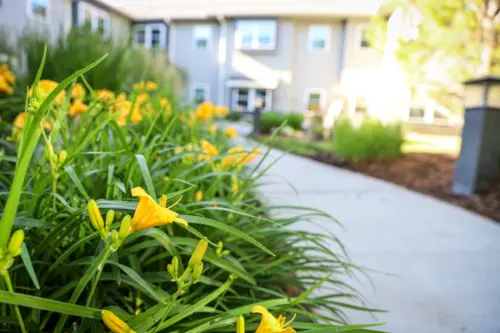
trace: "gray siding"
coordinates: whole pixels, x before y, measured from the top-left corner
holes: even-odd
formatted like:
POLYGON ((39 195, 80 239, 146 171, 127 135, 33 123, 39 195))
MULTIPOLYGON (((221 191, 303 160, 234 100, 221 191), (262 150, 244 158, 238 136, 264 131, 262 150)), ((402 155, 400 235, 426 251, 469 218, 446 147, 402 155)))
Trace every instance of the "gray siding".
POLYGON ((342 38, 341 34, 342 22, 334 19, 314 20, 298 20, 295 25, 296 29, 295 35, 296 41, 294 50, 295 56, 293 71, 293 88, 291 96, 291 103, 286 111, 304 111, 305 94, 307 89, 320 89, 325 91, 326 108, 333 97, 334 89, 338 84, 340 57, 342 38), (308 49, 309 31, 309 27, 313 24, 327 25, 329 28, 329 46, 327 50, 323 51, 312 51, 308 49))
POLYGON ((210 90, 210 94, 209 98, 210 102, 217 103, 217 88, 219 68, 218 65, 218 53, 219 25, 215 23, 205 22, 176 22, 169 25, 171 54, 173 57, 176 65, 186 70, 188 74, 188 83, 185 93, 187 97, 190 97, 191 83, 201 83, 208 84, 210 90), (196 24, 209 24, 212 28, 212 46, 206 49, 198 49, 194 47, 193 31, 196 24))
POLYGON ((0 25, 7 27, 10 32, 17 33, 21 32, 26 25, 28 21, 27 12, 27 2, 22 0, 3 0, 0 9, 0 25))
POLYGON ((118 41, 129 40, 131 33, 131 29, 132 23, 130 19, 126 17, 115 12, 111 11, 110 13, 111 25, 111 34, 114 39, 118 41))

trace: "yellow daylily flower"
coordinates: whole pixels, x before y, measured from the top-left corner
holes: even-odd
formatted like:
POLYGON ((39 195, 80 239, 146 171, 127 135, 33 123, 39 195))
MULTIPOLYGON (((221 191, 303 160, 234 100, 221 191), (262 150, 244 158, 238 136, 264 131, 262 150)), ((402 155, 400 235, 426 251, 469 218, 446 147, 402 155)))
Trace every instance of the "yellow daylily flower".
POLYGON ((107 89, 100 89, 96 91, 96 93, 98 98, 103 101, 106 102, 113 101, 111 100, 115 99, 115 94, 111 91, 107 89))
POLYGON ((276 318, 264 307, 260 305, 255 305, 252 310, 252 313, 258 313, 262 315, 261 321, 255 333, 295 333, 296 331, 292 328, 287 326, 294 320, 295 316, 288 322, 285 322, 286 318, 280 315, 276 318))
POLYGON ((82 84, 80 83, 76 83, 73 88, 72 92, 71 93, 71 97, 78 100, 82 100, 85 96, 85 90, 82 84))
POLYGON ((228 127, 225 131, 224 133, 229 137, 233 139, 234 139, 238 136, 238 132, 232 127, 228 127))
POLYGON ((218 149, 212 144, 206 140, 202 140, 200 143, 202 151, 207 155, 201 157, 203 158, 200 159, 206 160, 216 156, 218 153, 218 149))
POLYGON ((73 117, 84 113, 88 110, 88 106, 79 99, 77 99, 70 105, 69 115, 73 117))
POLYGON ((216 106, 214 112, 215 110, 215 115, 218 117, 224 117, 228 114, 229 110, 228 107, 224 106, 216 106))
POLYGON ((0 92, 4 92, 9 95, 12 95, 14 91, 14 89, 9 85, 8 81, 4 76, 0 76, 0 92))
POLYGON ((140 187, 136 187, 131 190, 132 197, 139 197, 139 203, 132 219, 130 227, 134 231, 144 230, 149 228, 175 222, 181 224, 187 228, 188 224, 184 219, 178 218, 178 213, 175 212, 166 207, 166 197, 162 198, 161 205, 156 202, 145 190, 140 187))
POLYGON ((16 117, 13 123, 13 125, 15 128, 22 129, 24 128, 26 120, 26 113, 24 112, 20 112, 16 117))
POLYGON ((210 120, 213 116, 214 110, 214 106, 212 103, 208 102, 202 102, 198 107, 195 114, 197 119, 202 122, 204 122, 210 120))
POLYGON ((127 324, 112 312, 108 310, 103 310, 101 314, 102 318, 103 321, 108 328, 112 333, 136 333, 127 324))
MULTIPOLYGON (((123 126, 126 122, 128 118, 130 111, 132 107, 132 102, 127 100, 122 100, 124 101, 119 101, 115 104, 114 108, 118 113, 119 114, 117 122, 120 126, 123 126)), ((136 124, 142 121, 143 117, 139 109, 139 106, 136 104, 132 110, 131 121, 136 124)))
POLYGON ((147 81, 146 85, 146 89, 149 91, 152 91, 157 90, 157 85, 156 83, 151 81, 147 81))
POLYGON ((8 65, 6 64, 4 64, 0 66, 0 76, 4 77, 7 82, 11 84, 14 84, 15 82, 15 75, 10 71, 8 65))
POLYGON ((116 98, 117 101, 125 101, 127 98, 126 94, 122 92, 122 93, 119 94, 116 98))

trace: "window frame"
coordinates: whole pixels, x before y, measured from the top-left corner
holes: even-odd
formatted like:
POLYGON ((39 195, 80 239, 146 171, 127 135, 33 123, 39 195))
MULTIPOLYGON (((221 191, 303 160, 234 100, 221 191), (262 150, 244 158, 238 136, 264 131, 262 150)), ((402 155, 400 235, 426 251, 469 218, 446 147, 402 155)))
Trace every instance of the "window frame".
POLYGON ((357 49, 362 50, 369 50, 373 48, 370 46, 362 46, 363 36, 363 32, 370 28, 371 28, 371 24, 367 23, 363 23, 365 24, 360 24, 356 29, 356 34, 355 43, 357 49))
POLYGON ((91 14, 91 24, 90 28, 92 32, 97 32, 99 25, 99 18, 103 18, 105 23, 103 31, 103 36, 108 38, 111 34, 112 27, 111 16, 109 12, 101 8, 95 6, 89 3, 81 1, 77 3, 78 7, 78 26, 84 26, 86 22, 85 11, 88 10, 91 14))
POLYGON ((139 45, 148 49, 153 49, 153 31, 158 29, 159 33, 159 39, 160 43, 158 49, 167 49, 167 28, 165 24, 161 23, 140 23, 133 26, 133 42, 137 45, 139 45), (144 30, 144 43, 140 44, 137 39, 138 31, 144 30))
POLYGON ((28 18, 33 19, 45 21, 49 21, 51 16, 51 0, 46 0, 47 4, 46 10, 46 14, 45 16, 41 16, 37 14, 34 13, 32 9, 32 1, 34 0, 26 0, 27 7, 26 7, 28 18))
POLYGON ((306 88, 304 92, 304 95, 303 106, 305 110, 309 110, 309 102, 310 98, 309 98, 311 94, 319 94, 320 96, 320 100, 319 104, 320 108, 320 111, 326 109, 326 97, 327 93, 326 89, 322 88, 306 88))
POLYGON ((278 34, 278 25, 279 23, 277 19, 241 19, 235 21, 234 34, 234 45, 237 50, 248 51, 268 51, 276 49, 278 34), (259 40, 262 35, 260 34, 261 30, 261 23, 270 23, 272 26, 272 33, 270 37, 270 41, 269 45, 265 44, 260 44, 259 40), (243 44, 243 36, 241 26, 239 26, 244 24, 252 26, 252 38, 249 45, 243 44))
POLYGON ((195 82, 191 84, 190 91, 190 101, 197 105, 201 104, 202 103, 197 103, 195 102, 196 94, 196 90, 200 89, 201 87, 204 91, 204 98, 203 102, 210 102, 210 86, 208 83, 200 82, 195 82))
POLYGON ((213 39, 213 33, 214 33, 212 25, 208 24, 197 24, 193 26, 192 31, 192 38, 193 48, 197 50, 208 50, 212 49, 213 39), (200 36, 196 36, 196 31, 199 30, 203 29, 204 27, 208 32, 207 43, 205 48, 200 48, 197 43, 197 41, 201 38, 197 38, 200 36))
POLYGON ((311 24, 308 28, 308 35, 307 48, 309 52, 314 53, 326 53, 330 52, 331 46, 331 26, 327 24, 311 24), (326 28, 327 33, 325 41, 324 48, 322 49, 317 49, 313 47, 313 43, 312 32, 315 28, 326 28))

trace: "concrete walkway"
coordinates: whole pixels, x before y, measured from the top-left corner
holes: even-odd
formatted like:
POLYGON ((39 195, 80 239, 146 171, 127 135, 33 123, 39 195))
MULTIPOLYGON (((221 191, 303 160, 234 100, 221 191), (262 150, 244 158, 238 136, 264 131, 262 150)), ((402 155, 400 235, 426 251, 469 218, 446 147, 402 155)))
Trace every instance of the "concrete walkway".
MULTIPOLYGON (((288 154, 272 167, 264 184, 260 189, 262 195, 269 203, 277 205, 285 204, 307 206, 323 210, 338 219, 344 226, 345 230, 328 220, 315 220, 316 224, 308 222, 298 223, 296 227, 304 230, 321 232, 325 228, 338 236, 347 248, 354 263, 364 267, 392 274, 370 273, 373 285, 365 279, 355 282, 357 289, 368 299, 368 305, 374 308, 390 310, 389 313, 376 314, 376 320, 388 323, 381 329, 396 333, 455 333, 459 332, 484 333, 500 333, 500 224, 454 206, 382 181, 288 154), (286 179, 298 190, 298 195, 281 179, 286 179)), ((354 323, 374 323, 374 317, 366 313, 349 312, 349 318, 354 323)), ((279 156, 281 152, 273 150, 267 164, 279 156)), ((239 127, 241 133, 248 128, 239 127)))

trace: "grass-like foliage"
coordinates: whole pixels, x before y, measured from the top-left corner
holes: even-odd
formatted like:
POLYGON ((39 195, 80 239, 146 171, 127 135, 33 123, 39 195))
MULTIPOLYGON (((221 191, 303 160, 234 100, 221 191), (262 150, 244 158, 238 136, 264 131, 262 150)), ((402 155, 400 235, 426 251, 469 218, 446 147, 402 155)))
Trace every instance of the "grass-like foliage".
POLYGON ((309 233, 292 229, 293 223, 318 216, 330 218, 325 213, 301 207, 272 207, 261 204, 254 194, 256 183, 265 172, 259 166, 250 168, 245 165, 258 157, 259 150, 246 151, 241 147, 232 147, 227 134, 217 131, 213 122, 214 115, 223 116, 228 110, 205 103, 196 110, 181 110, 172 96, 166 100, 161 88, 152 82, 135 84, 127 95, 114 91, 92 90, 84 78, 102 76, 98 72, 107 58, 102 58, 55 84, 42 80, 45 74, 42 65, 32 84, 25 112, 17 117, 10 129, 10 137, 1 139, 0 176, 0 208, 2 212, 0 227, 0 330, 11 332, 184 332, 277 332, 363 332, 368 325, 343 326, 346 320, 343 310, 359 305, 359 295, 347 284, 348 276, 357 270, 341 252, 334 252, 328 244, 340 244, 334 235, 309 233), (267 311, 297 317, 286 329, 283 321, 274 319, 267 311), (276 209, 289 209, 291 217, 276 219, 270 217, 276 209), (325 282, 329 292, 318 296, 311 292, 325 282))
POLYGON ((333 144, 335 153, 342 158, 356 161, 361 160, 376 160, 388 158, 393 158, 399 156, 404 142, 404 136, 400 124, 385 124, 376 119, 366 119, 357 127, 349 118, 341 118, 335 123, 333 144))

